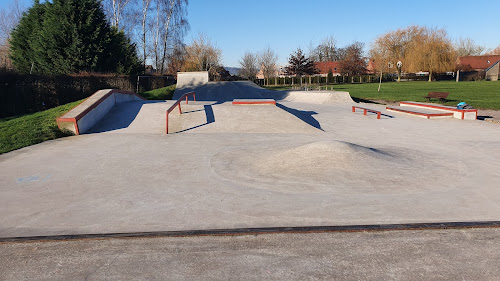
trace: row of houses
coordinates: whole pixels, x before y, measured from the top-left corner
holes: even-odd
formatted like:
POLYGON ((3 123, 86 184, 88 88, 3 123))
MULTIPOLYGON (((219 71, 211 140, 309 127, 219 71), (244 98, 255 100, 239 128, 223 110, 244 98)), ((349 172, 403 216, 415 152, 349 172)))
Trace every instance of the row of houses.
MULTIPOLYGON (((473 73, 477 73, 484 79, 492 81, 497 81, 499 77, 500 63, 500 55, 487 55, 483 56, 464 56, 457 58, 456 64, 456 68, 462 72, 473 73)), ((331 71, 334 76, 340 76, 341 74, 338 67, 339 62, 335 61, 327 61, 323 62, 315 62, 314 64, 318 72, 315 76, 327 77, 328 73, 331 71)), ((375 74, 375 65, 371 58, 368 62, 366 70, 366 74, 375 74)), ((290 77, 286 73, 284 67, 279 67, 273 77, 290 77)), ((257 75, 257 79, 263 79, 264 76, 261 70, 257 75)), ((428 74, 428 72, 420 72, 416 74, 428 74)))
MULTIPOLYGON (((341 76, 340 70, 338 66, 339 62, 337 61, 324 61, 320 62, 315 62, 314 65, 318 72, 315 76, 327 77, 329 72, 331 71, 333 76, 341 76)), ((281 77, 279 78, 287 77, 291 77, 285 71, 285 67, 278 67, 273 77, 281 77)), ((367 67, 366 74, 374 74, 374 63, 370 59, 367 67)), ((261 70, 257 75, 257 79, 263 79, 264 76, 261 70)))

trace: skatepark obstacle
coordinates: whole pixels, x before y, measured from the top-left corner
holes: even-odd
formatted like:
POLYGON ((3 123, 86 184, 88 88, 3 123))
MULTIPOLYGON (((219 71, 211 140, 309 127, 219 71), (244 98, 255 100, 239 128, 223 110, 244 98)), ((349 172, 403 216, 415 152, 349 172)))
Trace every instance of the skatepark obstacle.
POLYGON ((276 105, 276 101, 273 99, 234 99, 232 103, 234 105, 276 105))
POLYGON ((376 113, 377 115, 377 119, 380 119, 381 115, 381 112, 379 111, 366 108, 357 106, 352 106, 352 112, 355 112, 357 107, 357 109, 360 109, 364 111, 364 115, 367 115, 367 111, 368 112, 376 113))
POLYGON ((187 86, 198 86, 203 85, 208 83, 209 79, 208 71, 200 71, 198 72, 178 72, 177 75, 177 88, 181 88, 187 86))
POLYGON ((171 111, 173 111, 176 106, 180 107, 179 108, 179 114, 182 114, 181 103, 181 101, 185 99, 187 105, 188 103, 188 96, 193 96, 194 101, 196 101, 195 92, 190 92, 182 95, 166 112, 166 134, 168 134, 168 116, 171 111))
POLYGON ((129 101, 139 100, 143 100, 145 99, 135 93, 116 89, 104 89, 96 92, 86 100, 63 115, 56 120, 59 129, 65 129, 70 131, 77 135, 84 133, 90 129, 93 126, 113 108, 116 104, 129 101))

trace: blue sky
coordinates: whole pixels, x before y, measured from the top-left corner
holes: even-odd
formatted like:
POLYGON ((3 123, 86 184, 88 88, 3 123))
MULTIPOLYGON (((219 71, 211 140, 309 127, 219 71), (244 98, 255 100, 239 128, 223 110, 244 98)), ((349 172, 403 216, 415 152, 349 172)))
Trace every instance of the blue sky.
POLYGON ((317 44, 325 37, 332 35, 336 38, 338 46, 342 47, 356 41, 365 42, 365 50, 369 50, 371 42, 379 35, 398 28, 416 24, 432 27, 445 28, 451 38, 470 37, 477 43, 493 49, 500 44, 500 30, 498 26, 498 11, 500 11, 500 0, 471 1, 459 0, 443 1, 439 0, 399 1, 346 1, 324 0, 297 1, 293 0, 256 0, 252 1, 234 0, 190 0, 188 11, 191 29, 186 39, 187 43, 200 32, 205 32, 222 50, 224 66, 238 66, 238 61, 245 51, 257 52, 269 46, 278 53, 280 63, 285 64, 290 53, 299 47, 307 51, 310 43, 317 44))
MULTIPOLYGON (((311 41, 315 46, 324 38, 331 35, 336 38, 338 47, 342 47, 356 41, 365 42, 365 51, 369 50, 371 44, 377 36, 389 31, 410 25, 424 25, 430 27, 445 28, 451 38, 470 37, 478 43, 492 49, 500 44, 500 30, 498 26, 498 12, 500 8, 500 0, 467 1, 462 0, 378 1, 366 1, 362 0, 352 1, 318 0, 303 1, 293 0, 189 0, 188 17, 191 27, 186 39, 187 44, 202 31, 222 50, 224 66, 238 66, 238 61, 246 51, 257 52, 269 46, 278 53, 280 64, 285 64, 290 53, 300 47, 307 51, 311 41)), ((7 6, 12 0, 0 0, 0 8, 7 6)), ((30 0, 23 0, 29 4, 30 0)))

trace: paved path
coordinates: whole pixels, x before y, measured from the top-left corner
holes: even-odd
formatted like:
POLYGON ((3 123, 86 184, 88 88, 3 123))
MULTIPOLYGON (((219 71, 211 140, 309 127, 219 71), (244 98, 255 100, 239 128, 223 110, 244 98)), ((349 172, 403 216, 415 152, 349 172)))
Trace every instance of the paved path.
POLYGON ((390 231, 376 232, 300 234, 287 234, 207 237, 86 240, 62 242, 18 243, 0 244, 0 280, 101 280, 105 279, 124 280, 336 280, 499 280, 500 272, 500 229, 469 229, 463 230, 390 231))

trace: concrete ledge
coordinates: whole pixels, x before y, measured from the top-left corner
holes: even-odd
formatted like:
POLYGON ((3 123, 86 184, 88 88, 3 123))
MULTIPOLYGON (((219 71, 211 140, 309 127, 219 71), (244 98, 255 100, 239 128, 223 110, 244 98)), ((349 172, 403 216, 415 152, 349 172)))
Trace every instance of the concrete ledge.
POLYGON ((276 105, 276 101, 273 99, 234 99, 232 103, 234 105, 276 105))
POLYGON ((477 109, 458 109, 455 107, 441 105, 424 103, 414 102, 404 101, 406 102, 400 102, 400 106, 403 106, 414 107, 432 109, 434 110, 447 112, 452 113, 454 118, 464 120, 476 120, 477 118, 477 109))
POLYGON ((429 119, 434 118, 440 118, 447 117, 445 118, 452 117, 454 113, 442 113, 430 112, 428 109, 427 111, 423 110, 418 110, 403 109, 399 107, 386 107, 387 110, 392 111, 408 114, 414 115, 420 117, 429 119))
POLYGON ((65 129, 70 131, 77 135, 84 133, 90 129, 94 125, 105 115, 110 111, 113 106, 119 103, 136 100, 145 100, 135 93, 131 92, 114 89, 105 89, 98 91, 88 98, 83 102, 69 111, 67 113, 56 119, 57 124, 60 129, 65 129))
POLYGON ((177 75, 177 83, 176 87, 177 89, 188 86, 198 86, 207 84, 209 81, 209 76, 208 71, 200 71, 196 72, 178 72, 177 75))

